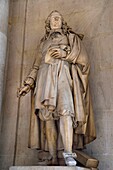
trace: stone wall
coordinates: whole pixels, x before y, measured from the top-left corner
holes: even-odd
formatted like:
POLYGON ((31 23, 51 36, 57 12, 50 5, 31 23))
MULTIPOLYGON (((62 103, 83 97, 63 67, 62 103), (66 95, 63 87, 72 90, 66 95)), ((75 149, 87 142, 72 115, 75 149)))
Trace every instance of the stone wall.
POLYGON ((87 152, 91 155, 95 157, 100 160, 99 169, 102 170, 113 170, 113 147, 112 143, 113 139, 113 133, 112 129, 113 119, 113 71, 113 56, 112 58, 113 50, 112 46, 113 42, 113 0, 72 0, 68 1, 60 0, 52 1, 54 0, 11 0, 10 5, 9 34, 9 46, 7 75, 5 92, 5 96, 3 106, 2 132, 1 136, 0 147, 1 145, 0 154, 0 163, 1 169, 7 170, 9 166, 14 165, 35 165, 37 161, 37 150, 31 150, 27 148, 30 114, 30 94, 23 98, 19 99, 16 98, 16 93, 17 87, 20 87, 22 83, 29 71, 33 62, 34 54, 36 47, 44 33, 44 22, 46 18, 51 11, 55 9, 62 13, 69 26, 73 28, 74 32, 83 33, 85 36, 83 41, 86 47, 91 65, 90 80, 90 86, 92 97, 93 105, 95 116, 95 120, 97 132, 97 139, 91 144, 87 146, 87 152))

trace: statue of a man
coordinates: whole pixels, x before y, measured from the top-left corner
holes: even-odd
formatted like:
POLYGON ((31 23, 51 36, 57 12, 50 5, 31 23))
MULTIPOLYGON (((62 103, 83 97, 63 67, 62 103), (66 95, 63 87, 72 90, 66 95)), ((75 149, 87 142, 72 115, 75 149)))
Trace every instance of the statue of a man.
POLYGON ((29 74, 24 82, 24 86, 19 90, 18 94, 19 96, 24 95, 32 89, 34 88, 35 109, 35 113, 37 117, 40 121, 40 127, 44 127, 40 129, 40 133, 44 135, 37 136, 40 138, 41 148, 45 150, 48 149, 52 157, 52 164, 55 164, 57 161, 57 151, 63 148, 67 161, 67 165, 75 164, 72 153, 76 149, 81 149, 88 143, 89 143, 95 139, 95 130, 93 114, 89 91, 88 79, 89 73, 89 63, 87 55, 81 40, 82 40, 83 36, 79 35, 72 31, 70 27, 68 27, 61 14, 57 11, 51 12, 46 21, 46 25, 45 27, 46 31, 45 35, 42 39, 38 48, 37 55, 35 62, 29 74))

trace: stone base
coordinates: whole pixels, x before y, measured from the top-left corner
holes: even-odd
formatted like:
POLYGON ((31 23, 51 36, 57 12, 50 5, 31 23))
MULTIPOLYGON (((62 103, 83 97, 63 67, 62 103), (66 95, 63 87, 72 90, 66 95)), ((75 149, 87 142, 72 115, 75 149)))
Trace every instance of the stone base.
POLYGON ((75 166, 77 167, 73 166, 74 167, 66 166, 12 166, 14 167, 10 167, 9 170, 62 170, 60 169, 65 170, 98 170, 95 168, 91 168, 93 169, 87 168, 86 168, 75 166))

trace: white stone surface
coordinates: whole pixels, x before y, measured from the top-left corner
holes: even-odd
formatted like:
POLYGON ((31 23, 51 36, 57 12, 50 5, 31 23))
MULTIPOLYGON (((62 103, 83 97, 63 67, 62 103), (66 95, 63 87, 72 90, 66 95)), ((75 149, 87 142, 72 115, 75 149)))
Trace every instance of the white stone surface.
POLYGON ((5 33, 3 34, 7 35, 7 30, 8 22, 9 8, 9 1, 11 0, 0 0, 0 32, 5 33))
POLYGON ((0 33, 0 113, 1 111, 2 103, 3 89, 4 75, 5 62, 6 56, 6 51, 7 43, 7 39, 6 35, 1 32, 0 33))
POLYGON ((18 167, 20 166, 16 166, 14 167, 10 167, 9 170, 62 170, 60 169, 65 170, 91 170, 89 168, 75 167, 76 166, 71 167, 67 166, 28 166, 24 167, 26 166, 22 166, 18 167))
POLYGON ((9 6, 9 0, 0 0, 0 130, 1 128, 1 118, 2 120, 1 111, 2 105, 3 93, 4 79, 4 75, 5 63, 6 57, 7 41, 7 36, 8 22, 9 6))

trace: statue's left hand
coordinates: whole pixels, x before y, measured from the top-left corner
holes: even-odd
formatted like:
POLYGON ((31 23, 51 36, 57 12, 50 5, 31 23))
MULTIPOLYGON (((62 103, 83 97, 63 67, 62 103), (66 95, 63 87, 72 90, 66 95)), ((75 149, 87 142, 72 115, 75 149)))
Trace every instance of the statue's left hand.
POLYGON ((61 58, 66 57, 66 51, 63 50, 58 47, 51 47, 50 49, 49 47, 49 52, 50 56, 57 59, 61 58))

